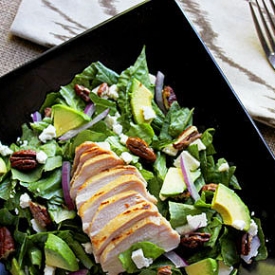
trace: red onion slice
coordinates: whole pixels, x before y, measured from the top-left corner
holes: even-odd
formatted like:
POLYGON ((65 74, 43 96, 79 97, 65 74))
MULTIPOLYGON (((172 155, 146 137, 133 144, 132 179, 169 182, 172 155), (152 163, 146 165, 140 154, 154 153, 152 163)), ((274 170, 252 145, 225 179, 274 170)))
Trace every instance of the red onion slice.
POLYGON ((70 178, 71 166, 69 161, 64 161, 62 165, 62 186, 64 197, 65 202, 67 207, 68 207, 68 210, 73 210, 75 207, 73 200, 71 199, 70 192, 70 178))
POLYGON ((70 130, 63 135, 59 137, 59 140, 64 141, 74 137, 75 136, 82 131, 87 129, 89 128, 106 117, 108 115, 109 111, 109 109, 107 108, 101 113, 89 122, 75 129, 71 130, 70 130))
POLYGON ((31 114, 31 115, 33 122, 38 122, 42 120, 42 117, 40 112, 36 111, 35 112, 31 114))
POLYGON ((190 176, 190 174, 185 164, 185 162, 183 154, 181 154, 180 159, 180 165, 184 180, 186 184, 187 188, 190 193, 191 197, 196 201, 200 199, 200 196, 190 176))
POLYGON ((95 110, 95 105, 92 103, 88 103, 90 104, 87 104, 84 110, 84 113, 90 117, 92 117, 93 114, 95 110))
POLYGON ((254 236, 251 242, 250 246, 250 250, 248 255, 241 255, 241 258, 248 264, 250 264, 252 262, 252 258, 256 256, 257 256, 258 252, 258 249, 260 246, 261 245, 260 240, 258 236, 254 236))
POLYGON ((188 265, 186 261, 179 256, 175 251, 171 251, 164 253, 164 256, 168 258, 175 266, 176 268, 180 268, 184 267, 188 265))
POLYGON ((155 85, 155 99, 158 106, 165 114, 166 112, 166 108, 164 106, 163 100, 162 93, 164 82, 164 74, 162 72, 158 71, 156 76, 155 85))

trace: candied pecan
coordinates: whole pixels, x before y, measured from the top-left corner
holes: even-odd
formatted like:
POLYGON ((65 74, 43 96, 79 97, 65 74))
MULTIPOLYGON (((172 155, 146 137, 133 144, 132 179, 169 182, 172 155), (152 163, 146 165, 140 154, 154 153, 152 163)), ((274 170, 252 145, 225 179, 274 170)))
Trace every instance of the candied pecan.
POLYGON ((50 225, 51 225, 52 222, 49 214, 46 207, 37 203, 33 202, 30 202, 30 210, 34 218, 41 226, 45 228, 50 225))
POLYGON ((249 254, 251 247, 251 243, 253 238, 251 234, 247 233, 244 233, 242 237, 241 244, 241 255, 247 256, 249 254))
POLYGON ((44 110, 44 116, 47 117, 51 117, 52 110, 51 107, 46 107, 44 110))
POLYGON ((10 254, 15 251, 15 244, 12 236, 11 233, 7 227, 3 226, 4 227, 0 227, 0 259, 7 259, 10 254))
POLYGON ((108 93, 108 90, 109 88, 107 83, 103 83, 98 87, 97 91, 97 95, 100 97, 102 97, 108 93))
POLYGON ((81 85, 77 84, 75 84, 74 89, 76 94, 83 100, 88 103, 89 101, 90 103, 90 99, 89 95, 91 91, 87 88, 81 85))
POLYGON ((165 86, 162 91, 162 96, 164 105, 166 109, 169 109, 174 101, 177 101, 176 95, 173 90, 170 86, 165 86))
POLYGON ((210 233, 195 232, 184 236, 181 239, 181 244, 186 247, 189 248, 193 249, 198 247, 202 245, 204 243, 208 241, 209 241, 210 237, 211 237, 210 233))
POLYGON ((20 150, 13 153, 10 158, 11 167, 16 169, 19 170, 27 171, 36 168, 36 167, 38 163, 36 159, 36 151, 29 149, 25 149, 27 150, 20 150))
POLYGON ((214 183, 209 183, 211 184, 205 184, 202 188, 201 190, 204 191, 208 191, 215 192, 216 189, 218 185, 214 183))
POLYGON ((201 133, 199 133, 196 126, 189 126, 183 131, 177 139, 175 143, 173 145, 174 148, 180 150, 187 148, 191 142, 192 143, 195 140, 201 137, 201 133))
POLYGON ((172 273, 171 266, 167 265, 165 266, 159 267, 157 271, 157 275, 171 275, 172 273))
POLYGON ((137 137, 128 137, 126 144, 127 148, 134 154, 149 162, 154 162, 156 159, 156 154, 154 153, 153 149, 149 147, 147 143, 143 140, 137 137))

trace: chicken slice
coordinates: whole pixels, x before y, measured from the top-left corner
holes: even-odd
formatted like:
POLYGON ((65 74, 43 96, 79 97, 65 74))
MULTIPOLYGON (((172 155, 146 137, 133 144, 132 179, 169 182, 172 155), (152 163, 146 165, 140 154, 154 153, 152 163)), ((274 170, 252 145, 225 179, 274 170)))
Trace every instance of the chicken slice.
POLYGON ((135 223, 132 227, 128 228, 109 242, 99 257, 99 261, 102 267, 103 271, 108 272, 108 275, 117 275, 121 272, 125 271, 118 257, 120 253, 124 252, 128 249, 134 244, 144 241, 148 241, 157 245, 165 250, 166 252, 174 249, 178 246, 180 241, 180 237, 178 233, 173 229, 167 220, 160 215, 156 216, 151 216, 135 223))
POLYGON ((121 165, 124 164, 123 160, 114 154, 110 153, 112 152, 107 152, 93 157, 84 162, 78 173, 75 173, 75 177, 72 179, 71 184, 70 195, 73 200, 75 200, 79 187, 90 177, 110 168, 117 165, 121 165))
POLYGON ((131 228, 132 225, 145 218, 151 216, 159 216, 157 206, 144 199, 143 201, 137 204, 130 207, 123 212, 118 215, 113 219, 108 221, 104 227, 96 234, 89 229, 89 234, 92 244, 94 257, 97 262, 99 257, 104 249, 111 240, 116 238, 120 234, 127 229, 131 228))
POLYGON ((147 185, 146 181, 145 181, 140 173, 137 169, 136 167, 128 165, 119 165, 112 167, 109 169, 105 170, 98 174, 97 175, 93 175, 86 180, 78 189, 75 201, 77 209, 86 201, 96 193, 96 191, 105 185, 114 180, 118 178, 119 176, 129 174, 134 174, 138 176, 141 180, 144 180, 144 184, 147 185))
POLYGON ((81 206, 78 210, 78 213, 82 220, 83 230, 86 234, 90 222, 91 222, 98 208, 103 201, 113 196, 122 192, 130 190, 134 190, 138 192, 149 201, 153 203, 157 203, 157 199, 147 191, 146 187, 143 181, 138 178, 135 174, 123 175, 99 189, 96 194, 84 203, 81 206))
POLYGON ((101 202, 89 226, 88 232, 90 237, 92 237, 98 233, 106 224, 106 221, 109 222, 121 213, 128 209, 132 206, 144 201, 144 197, 139 193, 134 190, 130 190, 128 191, 122 192, 106 199, 101 202))

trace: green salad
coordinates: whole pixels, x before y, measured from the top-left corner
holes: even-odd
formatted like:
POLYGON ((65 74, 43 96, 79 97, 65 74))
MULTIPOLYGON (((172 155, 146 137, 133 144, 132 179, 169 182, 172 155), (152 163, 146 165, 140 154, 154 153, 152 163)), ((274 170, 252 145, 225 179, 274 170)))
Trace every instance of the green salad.
POLYGON ((180 106, 175 95, 181 91, 174 91, 165 80, 164 76, 160 71, 153 76, 149 71, 144 47, 134 63, 119 74, 98 61, 93 63, 74 77, 71 83, 47 95, 41 108, 31 115, 30 121, 22 126, 22 135, 11 145, 0 144, 0 274, 25 275, 58 274, 105 274, 93 254, 92 245, 89 237, 83 230, 83 225, 74 201, 70 196, 70 183, 76 148, 87 142, 93 142, 111 151, 128 165, 135 166, 147 183, 147 191, 157 199, 156 205, 158 210, 180 237, 180 242, 176 248, 167 252, 157 245, 147 240, 133 244, 118 256, 126 274, 154 275, 173 274, 201 275, 236 274, 241 263, 250 264, 254 261, 267 259, 267 251, 260 220, 253 215, 238 194, 241 186, 235 175, 236 167, 232 165, 224 158, 219 158, 214 146, 215 128, 206 129, 202 133, 193 123, 193 109, 180 106), (142 255, 133 256, 138 250, 142 250, 142 255))

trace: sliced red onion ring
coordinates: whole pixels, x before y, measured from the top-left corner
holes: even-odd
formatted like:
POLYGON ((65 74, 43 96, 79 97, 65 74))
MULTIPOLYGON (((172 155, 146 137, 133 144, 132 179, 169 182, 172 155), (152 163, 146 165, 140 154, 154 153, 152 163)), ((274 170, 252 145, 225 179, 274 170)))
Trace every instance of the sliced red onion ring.
POLYGON ((185 164, 185 162, 183 154, 181 154, 180 159, 180 165, 182 172, 184 180, 186 184, 187 188, 190 193, 191 197, 196 201, 201 198, 195 186, 193 181, 192 180, 185 164))
POLYGON ((82 131, 87 129, 94 125, 98 122, 105 118, 108 114, 109 113, 109 109, 107 108, 101 113, 89 122, 75 129, 71 130, 70 130, 63 135, 59 137, 59 140, 64 141, 74 137, 75 136, 82 131))
POLYGON ((64 197, 65 202, 67 207, 68 207, 68 210, 73 210, 75 207, 73 200, 71 199, 70 192, 70 178, 71 166, 69 161, 64 161, 62 165, 62 186, 64 197))
POLYGON ((164 74, 162 72, 158 71, 156 76, 155 85, 155 99, 158 106, 165 114, 166 112, 166 108, 164 106, 163 100, 162 93, 164 82, 164 74))
POLYGON ((249 254, 247 255, 241 255, 241 258, 248 264, 250 264, 252 262, 252 258, 256 256, 257 256, 258 252, 258 249, 260 246, 261 245, 260 240, 258 236, 254 236, 251 242, 249 254))
POLYGON ((168 251, 170 252, 165 252, 164 255, 166 257, 174 264, 176 268, 180 268, 184 267, 188 265, 186 261, 179 256, 175 251, 168 251))
POLYGON ((40 112, 36 111, 35 112, 31 114, 31 115, 33 122, 38 122, 42 120, 42 117, 40 112))
POLYGON ((95 105, 92 103, 88 103, 90 104, 87 104, 84 110, 84 113, 90 117, 92 117, 93 114, 95 110, 95 105))

